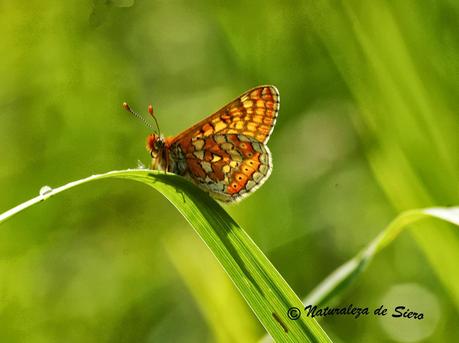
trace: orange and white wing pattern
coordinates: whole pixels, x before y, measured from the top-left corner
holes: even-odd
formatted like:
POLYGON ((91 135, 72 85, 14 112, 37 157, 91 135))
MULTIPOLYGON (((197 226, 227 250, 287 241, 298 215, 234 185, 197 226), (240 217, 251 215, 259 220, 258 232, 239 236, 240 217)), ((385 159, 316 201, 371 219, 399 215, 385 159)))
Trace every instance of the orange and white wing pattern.
POLYGON ((272 170, 271 154, 266 144, 273 129, 279 109, 279 94, 276 88, 272 86, 261 86, 248 91, 211 116, 195 125, 171 140, 169 147, 169 155, 170 171, 188 177, 202 189, 218 200, 225 202, 231 202, 239 200, 252 193, 266 181, 272 170))
POLYGON ((273 130, 279 110, 279 93, 276 87, 272 86, 259 86, 244 93, 215 113, 194 125, 174 138, 175 142, 194 138, 207 137, 214 134, 242 134, 246 136, 255 138, 258 141, 266 144, 273 130))
POLYGON ((272 170, 271 154, 267 146, 250 137, 240 134, 217 134, 193 140, 192 146, 182 146, 178 143, 173 145, 170 151, 171 171, 189 178, 216 199, 225 202, 233 202, 239 200, 253 192, 265 182, 272 170))

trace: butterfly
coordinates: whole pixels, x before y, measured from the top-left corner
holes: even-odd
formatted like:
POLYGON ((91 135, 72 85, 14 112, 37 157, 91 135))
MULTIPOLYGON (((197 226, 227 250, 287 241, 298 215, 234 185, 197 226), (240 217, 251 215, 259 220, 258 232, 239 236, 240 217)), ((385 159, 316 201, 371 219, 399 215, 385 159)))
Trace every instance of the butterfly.
MULTIPOLYGON (((210 116, 202 120, 176 136, 164 138, 159 131, 159 127, 150 106, 149 111, 155 120, 158 131, 148 136, 146 146, 152 158, 151 169, 160 170, 174 173, 185 177, 189 179, 215 199, 227 203, 236 202, 251 194, 261 186, 271 174, 272 168, 272 161, 271 154, 266 144, 273 130, 279 110, 279 92, 273 85, 257 87, 247 91, 210 116)), ((125 107, 132 112, 125 102, 125 107)))

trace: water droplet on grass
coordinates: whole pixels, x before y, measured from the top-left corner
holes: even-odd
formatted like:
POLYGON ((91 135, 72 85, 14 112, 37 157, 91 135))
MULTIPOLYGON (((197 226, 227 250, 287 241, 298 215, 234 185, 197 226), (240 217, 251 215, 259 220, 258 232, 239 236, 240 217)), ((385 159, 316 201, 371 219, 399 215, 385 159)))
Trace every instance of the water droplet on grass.
POLYGON ((52 190, 53 189, 49 186, 45 185, 46 186, 41 187, 39 193, 42 197, 43 196, 51 192, 52 190))
POLYGON ((137 163, 137 168, 140 169, 147 169, 146 166, 141 162, 143 161, 138 160, 137 163))

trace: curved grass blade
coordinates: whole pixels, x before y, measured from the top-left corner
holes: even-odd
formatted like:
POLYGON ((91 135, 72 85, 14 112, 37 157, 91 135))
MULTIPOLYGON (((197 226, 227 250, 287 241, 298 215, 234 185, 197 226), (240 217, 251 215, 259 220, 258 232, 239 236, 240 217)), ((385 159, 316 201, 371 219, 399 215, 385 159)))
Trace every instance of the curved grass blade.
POLYGON ((431 208, 411 210, 402 213, 397 217, 371 242, 359 253, 353 258, 338 268, 327 277, 314 289, 310 293, 304 300, 304 305, 313 304, 318 306, 325 303, 350 285, 367 267, 376 254, 389 244, 409 225, 415 222, 429 217, 439 219, 459 226, 459 207, 453 207, 451 208, 431 208))
POLYGON ((0 223, 27 208, 73 187, 92 181, 110 178, 127 179, 141 182, 150 186, 161 192, 178 210, 194 228, 216 257, 269 334, 278 342, 332 342, 314 319, 303 316, 296 320, 290 320, 287 315, 289 307, 304 308, 301 301, 266 257, 246 233, 227 213, 223 208, 205 193, 183 178, 176 175, 142 169, 129 170, 114 171, 85 178, 54 189, 50 189, 38 196, 0 215, 0 223))

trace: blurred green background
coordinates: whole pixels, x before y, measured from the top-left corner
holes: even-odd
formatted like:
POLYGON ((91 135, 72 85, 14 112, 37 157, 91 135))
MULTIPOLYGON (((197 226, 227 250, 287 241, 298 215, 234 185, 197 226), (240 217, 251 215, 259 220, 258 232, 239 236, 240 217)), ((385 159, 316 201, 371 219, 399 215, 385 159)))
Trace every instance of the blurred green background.
MULTIPOLYGON (((138 159, 148 166, 150 157, 144 147, 147 129, 120 108, 124 100, 143 114, 152 102, 165 134, 175 135, 246 90, 260 84, 276 84, 281 94, 281 112, 270 143, 275 168, 269 181, 249 199, 227 209, 254 239, 301 298, 334 269, 355 254, 402 210, 419 207, 459 205, 459 25, 459 4, 455 1, 228 1, 142 1, 126 0, 42 1, 0 1, 0 190, 0 212, 36 195, 44 184, 53 187, 96 173, 137 166, 138 159)), ((251 342, 262 338, 264 331, 211 254, 176 210, 158 193, 142 185, 125 181, 106 180, 74 189, 16 216, 0 227, 0 342, 251 342)), ((404 305, 425 315, 424 321, 383 318, 328 317, 320 322, 336 342, 442 342, 459 340, 459 235, 456 228, 433 221, 416 226, 383 252, 357 282, 333 304, 369 307, 404 305)))

